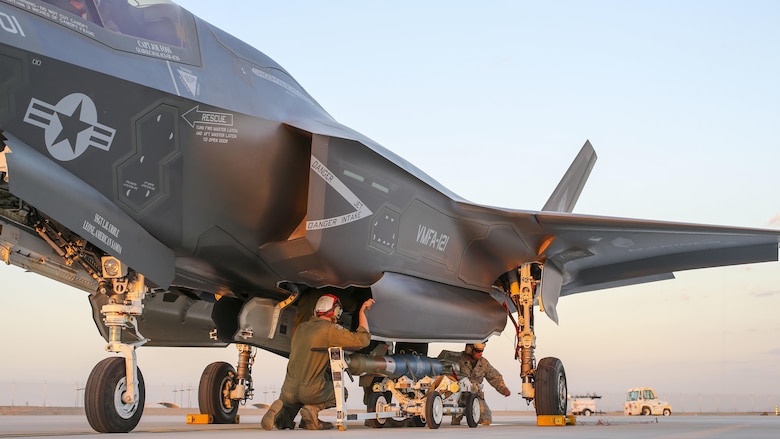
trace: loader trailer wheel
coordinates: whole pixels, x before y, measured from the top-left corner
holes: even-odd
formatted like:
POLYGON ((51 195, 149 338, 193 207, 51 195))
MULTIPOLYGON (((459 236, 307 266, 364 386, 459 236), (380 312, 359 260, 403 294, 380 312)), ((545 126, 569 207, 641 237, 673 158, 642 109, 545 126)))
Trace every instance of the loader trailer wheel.
POLYGON ((474 428, 478 426, 478 423, 481 415, 480 400, 477 394, 473 393, 469 393, 466 399, 466 404, 464 413, 467 423, 470 428, 474 428))
POLYGON ((443 417, 443 402, 441 396, 438 391, 431 391, 426 395, 425 410, 425 418, 427 426, 431 429, 437 429, 440 427, 443 417))
MULTIPOLYGON (((373 392, 369 394, 367 408, 367 413, 373 413, 380 412, 383 406, 387 405, 387 400, 384 393, 373 392)), ((381 428, 385 426, 386 422, 386 417, 381 419, 369 419, 369 424, 374 428, 381 428)))

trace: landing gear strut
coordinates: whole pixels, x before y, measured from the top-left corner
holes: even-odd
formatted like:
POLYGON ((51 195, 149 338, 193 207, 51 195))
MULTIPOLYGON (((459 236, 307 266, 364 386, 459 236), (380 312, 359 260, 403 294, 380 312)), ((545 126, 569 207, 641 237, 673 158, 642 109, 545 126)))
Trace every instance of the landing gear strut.
POLYGON ((541 276, 534 276, 534 270, 543 269, 542 265, 535 263, 526 263, 519 268, 520 274, 513 270, 508 273, 511 299, 517 308, 517 343, 515 355, 521 364, 522 395, 529 403, 533 400, 537 416, 546 415, 556 415, 565 416, 567 409, 567 385, 565 373, 561 360, 553 357, 542 358, 536 366, 534 357, 535 341, 533 306, 541 276))

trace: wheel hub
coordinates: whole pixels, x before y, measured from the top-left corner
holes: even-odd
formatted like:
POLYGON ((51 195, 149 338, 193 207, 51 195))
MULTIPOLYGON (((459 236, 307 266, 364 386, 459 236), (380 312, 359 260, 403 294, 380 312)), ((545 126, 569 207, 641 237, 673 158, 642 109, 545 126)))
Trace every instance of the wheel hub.
POLYGON ((117 383, 114 393, 114 406, 118 415, 124 419, 130 419, 135 413, 138 407, 138 398, 137 391, 134 395, 133 402, 129 403, 124 402, 123 397, 127 390, 126 378, 121 378, 117 383))

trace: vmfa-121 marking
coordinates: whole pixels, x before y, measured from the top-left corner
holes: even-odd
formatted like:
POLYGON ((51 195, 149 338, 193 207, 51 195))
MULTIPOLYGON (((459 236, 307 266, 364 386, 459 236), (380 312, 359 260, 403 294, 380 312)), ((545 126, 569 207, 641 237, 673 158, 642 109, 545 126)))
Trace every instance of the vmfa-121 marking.
POLYGON ((145 392, 135 355, 137 346, 238 346, 238 367, 218 362, 206 367, 199 388, 199 407, 219 422, 233 422, 239 404, 252 396, 251 361, 254 347, 287 356, 295 320, 310 315, 312 298, 326 292, 340 296, 348 315, 370 296, 377 300, 371 316, 372 349, 388 344, 389 354, 412 349, 425 356, 429 341, 482 341, 504 329, 508 312, 517 314, 517 339, 524 398, 535 402, 538 414, 563 414, 566 410, 566 380, 562 363, 553 357, 536 361, 533 313, 537 305, 555 321, 558 296, 669 278, 677 270, 777 260, 778 232, 772 231, 586 216, 571 213, 597 156, 587 142, 541 211, 523 211, 480 206, 462 199, 390 151, 332 119, 284 69, 262 53, 166 0, 0 0, 0 259, 91 293, 93 316, 111 351, 123 354, 99 363, 88 381, 85 398, 89 423, 100 432, 132 431, 141 417, 145 392))

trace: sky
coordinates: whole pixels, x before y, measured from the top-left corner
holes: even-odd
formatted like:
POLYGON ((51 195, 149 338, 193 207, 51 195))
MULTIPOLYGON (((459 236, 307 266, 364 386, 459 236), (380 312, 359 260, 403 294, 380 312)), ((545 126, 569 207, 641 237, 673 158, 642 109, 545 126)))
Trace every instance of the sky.
MULTIPOLYGON (((600 157, 575 209, 576 213, 763 228, 780 228, 780 172, 780 60, 778 56, 780 3, 772 1, 489 1, 476 3, 464 1, 225 1, 181 0, 178 4, 261 50, 283 66, 336 120, 370 137, 411 162, 463 198, 482 204, 531 210, 541 208, 583 143, 589 139, 600 157)), ((780 263, 773 262, 678 273, 675 280, 580 294, 560 299, 558 326, 540 315, 536 321, 537 359, 552 355, 564 361, 571 394, 593 392, 609 395, 616 410, 627 387, 650 385, 674 404, 703 405, 767 410, 780 402, 780 263)), ((0 359, 0 404, 39 404, 41 388, 72 405, 92 366, 107 355, 92 321, 86 294, 14 267, 0 267, 0 359)), ((203 367, 213 361, 237 362, 236 349, 141 348, 137 356, 147 382, 148 401, 171 398, 172 386, 196 386, 203 367)), ((514 338, 511 327, 489 341, 485 356, 502 372, 512 392, 520 392, 519 365, 512 357, 514 338)), ((282 383, 286 360, 260 352, 255 366, 256 402, 268 401, 282 383)), ((488 388, 486 394, 493 409, 521 409, 527 407, 519 395, 504 398, 488 388)), ((443 349, 459 350, 461 345, 433 345, 431 355, 443 349)))

